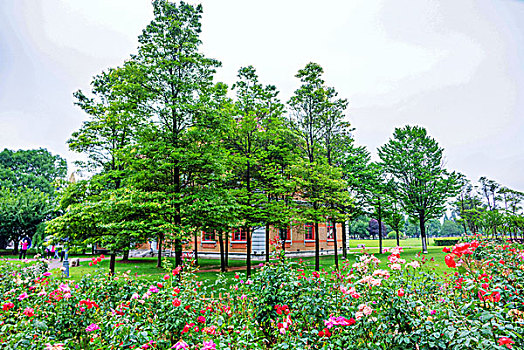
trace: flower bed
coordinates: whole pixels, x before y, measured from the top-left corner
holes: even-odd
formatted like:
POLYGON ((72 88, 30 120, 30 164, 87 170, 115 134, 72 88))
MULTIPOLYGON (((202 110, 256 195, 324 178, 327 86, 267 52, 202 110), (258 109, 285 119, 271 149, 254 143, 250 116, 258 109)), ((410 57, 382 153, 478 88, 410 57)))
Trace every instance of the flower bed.
POLYGON ((522 349, 524 329, 524 253, 521 245, 473 241, 458 244, 447 251, 446 263, 451 271, 444 276, 436 275, 427 268, 425 256, 409 262, 402 259, 401 249, 390 248, 388 269, 378 269, 378 260, 374 255, 362 254, 354 265, 347 262, 339 272, 309 272, 299 263, 284 262, 264 266, 248 281, 241 275, 235 276, 235 283, 228 284, 220 278, 213 286, 202 286, 196 279, 192 266, 172 270, 156 283, 142 282, 124 274, 113 278, 101 273, 86 276, 78 283, 61 279, 47 272, 45 262, 22 268, 10 263, 0 266, 0 290, 2 297, 0 316, 0 348, 19 349, 252 349, 522 349))

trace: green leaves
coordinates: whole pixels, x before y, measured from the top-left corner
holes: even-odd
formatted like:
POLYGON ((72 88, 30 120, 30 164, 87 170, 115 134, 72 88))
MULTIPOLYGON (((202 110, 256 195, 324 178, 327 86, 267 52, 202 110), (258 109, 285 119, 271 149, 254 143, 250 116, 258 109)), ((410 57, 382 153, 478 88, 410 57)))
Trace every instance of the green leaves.
POLYGON ((63 181, 66 175, 67 167, 65 160, 57 155, 53 155, 45 149, 13 151, 6 149, 0 153, 0 245, 4 245, 8 240, 14 240, 15 244, 24 236, 32 237, 43 222, 55 216, 56 206, 56 191, 63 181))
POLYGON ((458 176, 455 172, 449 173, 444 167, 442 160, 443 150, 434 139, 428 136, 424 128, 416 126, 407 126, 395 129, 393 136, 386 144, 379 148, 378 153, 385 171, 392 176, 398 197, 403 208, 414 220, 419 220, 424 251, 426 251, 425 238, 425 222, 432 218, 439 218, 443 213, 447 199, 455 194, 458 190, 457 185, 458 176))

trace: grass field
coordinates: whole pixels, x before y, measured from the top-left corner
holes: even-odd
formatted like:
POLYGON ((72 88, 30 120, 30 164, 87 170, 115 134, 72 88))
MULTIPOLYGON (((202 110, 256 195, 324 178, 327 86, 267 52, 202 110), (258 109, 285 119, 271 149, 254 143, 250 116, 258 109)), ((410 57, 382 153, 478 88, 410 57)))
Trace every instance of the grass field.
MULTIPOLYGON (((367 247, 379 247, 379 240, 359 239, 351 239, 349 242, 349 248, 356 248, 360 245, 364 245, 367 247)), ((400 240, 400 246, 405 247, 421 247, 421 242, 420 238, 408 238, 406 239, 400 240)), ((383 239, 383 247, 396 247, 396 239, 383 239)), ((428 238, 428 246, 434 246, 434 238, 428 238)))
MULTIPOLYGON (((135 276, 140 279, 154 280, 158 280, 170 269, 156 268, 156 258, 142 258, 131 260, 127 263, 117 260, 115 269, 117 273, 126 273, 131 276, 135 276)), ((198 279, 207 284, 212 284, 220 276, 219 272, 208 270, 216 270, 220 268, 220 264, 219 260, 213 259, 199 259, 200 270, 198 273, 198 279)), ((429 247, 428 252, 425 256, 428 260, 427 266, 438 274, 442 274, 449 270, 444 263, 444 254, 441 247, 429 247)), ((94 273, 96 269, 101 269, 106 273, 109 268, 109 259, 105 259, 96 266, 88 266, 88 262, 81 262, 81 267, 75 267, 70 269, 71 278, 75 280, 81 279, 83 275, 94 273)), ((245 273, 245 261, 241 260, 231 260, 229 265, 232 270, 224 273, 225 277, 232 280, 235 274, 240 273, 245 273)), ((330 271, 334 269, 334 256, 320 256, 320 262, 321 268, 330 271)), ((419 253, 420 249, 406 248, 402 254, 402 258, 406 259, 408 262, 414 259, 419 259, 415 256, 419 253)), ((314 257, 305 257, 300 259, 302 259, 306 270, 314 271, 314 257)), ((379 267, 384 268, 388 265, 387 256, 390 254, 382 254, 374 253, 382 261, 379 267)), ((357 254, 349 254, 348 259, 351 263, 355 262, 357 254)), ((259 261, 254 261, 255 273, 259 261)), ((174 259, 169 258, 170 263, 174 264, 174 259)), ((293 258, 292 260, 298 261, 300 258, 293 258)), ((344 262, 340 257, 340 265, 344 262)), ((54 273, 60 273, 57 269, 54 273)))
MULTIPOLYGON (((116 273, 126 273, 131 276, 135 276, 140 279, 155 280, 159 280, 168 270, 156 267, 156 258, 141 258, 123 262, 117 259, 116 266, 116 273)), ((374 254, 383 262, 379 265, 383 268, 387 266, 387 257, 389 254, 378 254, 378 240, 350 240, 348 260, 353 263, 361 249, 356 249, 360 245, 365 245, 367 251, 374 254)), ((445 255, 442 251, 442 247, 433 246, 434 240, 430 238, 426 258, 430 260, 427 264, 429 268, 440 274, 449 271, 444 262, 445 255)), ((207 284, 212 284, 219 277, 220 273, 212 270, 218 270, 221 262, 217 259, 204 259, 200 258, 199 263, 200 270, 198 273, 198 279, 207 284)), ((93 274, 98 268, 107 273, 109 266, 109 259, 106 258, 96 266, 88 266, 89 261, 83 261, 79 267, 74 267, 70 269, 70 277, 75 280, 80 280, 85 274, 93 274)), ((420 239, 406 239, 401 241, 401 246, 406 247, 401 257, 409 261, 416 259, 416 255, 420 252, 420 239)), ((245 260, 229 260, 229 266, 233 271, 225 272, 225 277, 232 280, 236 273, 245 273, 245 260)), ((334 269, 334 256, 321 256, 320 259, 321 268, 329 271, 334 269)), ((302 257, 306 270, 314 270, 314 257, 302 257)), ((383 247, 392 247, 396 246, 396 240, 383 240, 383 247)), ((170 265, 174 265, 174 258, 166 258, 170 265)), ((256 267, 261 261, 252 261, 256 271, 256 267)), ((60 274, 60 272, 57 268, 53 273, 60 274)), ((340 265, 344 261, 340 256, 340 265)), ((291 260, 299 260, 299 258, 295 258, 291 260)), ((10 258, 14 258, 11 254, 10 258)))

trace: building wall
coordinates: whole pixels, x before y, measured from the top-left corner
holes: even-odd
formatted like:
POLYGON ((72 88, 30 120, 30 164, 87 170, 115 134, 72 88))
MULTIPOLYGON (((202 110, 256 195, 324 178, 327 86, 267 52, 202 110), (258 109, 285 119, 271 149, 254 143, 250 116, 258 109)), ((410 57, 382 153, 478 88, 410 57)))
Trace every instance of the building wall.
MULTIPOLYGON (((285 247, 287 252, 314 252, 315 248, 315 240, 306 240, 305 235, 306 229, 304 224, 298 223, 291 226, 291 240, 286 240, 285 247)), ((255 228, 252 237, 252 254, 265 254, 265 227, 255 228)), ((319 234, 320 250, 334 250, 334 239, 328 239, 326 223, 318 223, 319 234)), ((199 252, 219 253, 219 244, 217 236, 215 241, 209 240, 203 240, 203 235, 199 235, 197 244, 199 252)), ((246 249, 246 241, 235 241, 231 239, 233 233, 230 233, 229 244, 229 253, 245 253, 246 249)), ((279 238, 279 230, 270 226, 270 242, 279 238)), ((337 223, 337 244, 340 250, 342 244, 341 233, 342 229, 342 225, 337 223)), ((184 246, 184 250, 194 250, 194 238, 184 246)), ((280 239, 278 243, 280 246, 280 239)))

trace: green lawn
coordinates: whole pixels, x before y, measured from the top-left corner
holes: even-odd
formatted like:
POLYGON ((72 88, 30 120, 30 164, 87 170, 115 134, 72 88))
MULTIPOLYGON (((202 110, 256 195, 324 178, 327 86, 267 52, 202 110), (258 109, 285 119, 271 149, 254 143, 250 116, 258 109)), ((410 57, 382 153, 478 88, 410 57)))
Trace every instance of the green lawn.
MULTIPOLYGON (((160 269, 156 267, 156 258, 137 258, 125 263, 117 259, 116 268, 117 273, 127 273, 131 276, 136 276, 137 278, 151 280, 158 280, 168 271, 165 269, 160 269)), ((365 245, 369 253, 373 253, 382 261, 380 267, 385 268, 388 262, 387 259, 388 254, 378 254, 378 240, 350 240, 349 248, 355 248, 349 250, 348 260, 353 263, 357 255, 362 250, 356 249, 358 245, 365 245)), ((426 259, 435 261, 428 261, 427 266, 431 269, 440 274, 449 271, 444 262, 445 255, 442 251, 442 247, 434 246, 434 239, 430 239, 426 259)), ((208 284, 213 284, 221 273, 209 270, 218 270, 221 262, 217 259, 201 259, 199 261, 200 270, 198 274, 198 279, 208 284)), ((72 279, 79 280, 83 275, 94 273, 96 269, 101 269, 106 273, 109 268, 109 259, 105 258, 102 262, 95 266, 88 266, 89 261, 82 261, 80 267, 74 267, 70 268, 70 275, 72 279)), ((405 248, 402 257, 408 261, 415 259, 420 250, 420 239, 407 239, 401 241, 401 246, 415 248, 405 248)), ((245 273, 245 260, 229 260, 229 266, 236 270, 225 273, 226 277, 232 279, 236 273, 245 273)), ((321 256, 320 259, 321 268, 330 271, 334 268, 334 256, 321 256)), ((302 257, 306 270, 314 270, 314 257, 302 257)), ((383 247, 392 247, 396 245, 396 240, 383 240, 383 247)), ((167 258, 171 265, 174 265, 174 258, 167 258)), ((261 261, 253 261, 253 266, 257 266, 261 261)), ((291 260, 299 261, 299 257, 291 260)), ((340 256, 340 262, 342 265, 342 259, 340 256)), ((58 274, 59 270, 53 271, 58 274)), ((7 256, 6 257, 13 258, 13 256, 7 256)))
MULTIPOLYGON (((379 247, 379 239, 374 240, 366 239, 350 239, 349 244, 349 248, 356 248, 360 245, 364 245, 367 247, 379 247)), ((400 246, 405 247, 421 247, 421 238, 408 238, 406 239, 400 240, 400 246)), ((396 239, 383 239, 383 247, 396 247, 396 239)), ((434 238, 428 238, 428 246, 435 246, 434 238)))
MULTIPOLYGON (((116 266, 117 273, 126 273, 137 278, 151 280, 151 281, 158 280, 167 273, 167 269, 158 269, 156 266, 156 258, 142 258, 138 259, 134 259, 126 264, 117 259, 116 266)), ((221 273, 208 270, 219 269, 220 265, 220 261, 216 259, 199 259, 200 271, 197 278, 207 284, 213 284, 221 273)), ((440 275, 449 270, 444 262, 445 253, 442 252, 442 247, 429 247, 426 256, 428 260, 427 266, 432 269, 440 275)), ((70 269, 71 278, 78 280, 85 274, 94 273, 96 269, 101 269, 106 273, 109 268, 109 259, 105 259, 96 266, 88 266, 89 261, 81 262, 81 267, 74 267, 70 269)), ((232 279, 236 273, 245 273, 245 261, 241 260, 230 260, 230 266, 236 270, 225 273, 225 278, 232 279)), ((334 256, 321 256, 320 259, 321 268, 330 271, 334 269, 334 256)), ((406 248, 402 254, 402 258, 406 259, 408 262, 414 259, 421 249, 410 248, 406 248)), ((368 250, 370 253, 374 253, 381 261, 380 267, 385 269, 388 263, 387 253, 381 255, 373 248, 368 250)), ((314 257, 305 257, 300 259, 302 259, 306 270, 314 271, 314 257)), ((357 254, 352 252, 347 258, 351 263, 355 262, 357 254)), ((253 264, 255 270, 260 261, 255 261, 253 264)), ((168 260, 173 264, 175 259, 169 258, 168 260)), ((300 258, 291 259, 297 262, 300 258)), ((344 261, 340 258, 340 265, 344 261)))

